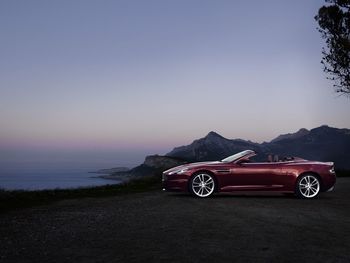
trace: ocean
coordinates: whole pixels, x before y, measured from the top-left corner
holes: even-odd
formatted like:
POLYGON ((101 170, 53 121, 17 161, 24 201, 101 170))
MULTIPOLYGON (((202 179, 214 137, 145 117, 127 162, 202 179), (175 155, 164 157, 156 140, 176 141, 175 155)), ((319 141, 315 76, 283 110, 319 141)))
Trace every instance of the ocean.
POLYGON ((68 151, 45 151, 41 150, 33 151, 27 151, 21 150, 13 151, 0 149, 0 189, 13 190, 38 190, 62 188, 60 189, 94 186, 98 186, 110 184, 119 184, 121 181, 99 178, 98 176, 102 174, 90 173, 94 171, 116 167, 125 167, 132 168, 142 163, 147 153, 139 152, 133 152, 127 153, 92 151, 88 152, 76 151, 66 152, 68 151))
POLYGON ((33 190, 54 189, 59 188, 63 189, 93 186, 98 186, 110 184, 119 184, 121 181, 104 179, 96 177, 100 174, 89 173, 89 171, 85 169, 38 169, 36 170, 30 169, 28 170, 21 170, 3 171, 0 175, 0 189, 13 190, 33 190))

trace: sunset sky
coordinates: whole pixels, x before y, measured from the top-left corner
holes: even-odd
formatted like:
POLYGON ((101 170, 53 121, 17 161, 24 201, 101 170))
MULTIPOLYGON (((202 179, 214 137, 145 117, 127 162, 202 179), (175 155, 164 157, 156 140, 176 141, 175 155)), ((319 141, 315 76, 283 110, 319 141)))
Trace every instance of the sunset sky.
POLYGON ((280 134, 296 131, 302 127, 310 129, 325 124, 341 128, 350 128, 349 108, 350 99, 336 95, 320 64, 323 41, 320 37, 314 17, 324 2, 320 0, 266 1, 205 1, 201 0, 93 1, 24 1, 2 0, 0 4, 0 123, 0 154, 5 157, 10 152, 18 157, 30 155, 31 151, 52 151, 73 152, 98 151, 128 153, 166 153, 176 146, 187 144, 213 130, 228 138, 241 138, 259 142, 268 141, 280 134))

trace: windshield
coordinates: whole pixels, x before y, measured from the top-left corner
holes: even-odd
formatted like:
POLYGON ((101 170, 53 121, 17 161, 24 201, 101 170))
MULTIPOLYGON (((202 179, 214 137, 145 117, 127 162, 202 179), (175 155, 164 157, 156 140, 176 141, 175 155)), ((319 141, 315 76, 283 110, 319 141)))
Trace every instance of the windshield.
POLYGON ((250 150, 246 150, 241 152, 240 152, 230 156, 222 160, 221 161, 221 162, 225 162, 226 163, 234 161, 241 158, 242 157, 250 154, 254 154, 254 151, 250 150))

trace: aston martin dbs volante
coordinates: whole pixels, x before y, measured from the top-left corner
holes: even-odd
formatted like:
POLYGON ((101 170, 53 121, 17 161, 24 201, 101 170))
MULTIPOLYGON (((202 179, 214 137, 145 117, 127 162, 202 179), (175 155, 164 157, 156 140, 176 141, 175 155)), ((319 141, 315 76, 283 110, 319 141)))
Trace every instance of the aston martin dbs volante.
POLYGON ((315 198, 319 193, 333 190, 336 180, 333 162, 326 162, 310 161, 295 157, 291 157, 281 160, 269 157, 265 162, 254 162, 252 157, 257 154, 251 150, 246 150, 228 157, 220 161, 203 162, 187 164, 175 167, 163 172, 162 179, 164 190, 189 192, 198 197, 208 197, 217 192, 250 191, 272 191, 286 193, 294 193, 297 197, 307 199, 315 198))

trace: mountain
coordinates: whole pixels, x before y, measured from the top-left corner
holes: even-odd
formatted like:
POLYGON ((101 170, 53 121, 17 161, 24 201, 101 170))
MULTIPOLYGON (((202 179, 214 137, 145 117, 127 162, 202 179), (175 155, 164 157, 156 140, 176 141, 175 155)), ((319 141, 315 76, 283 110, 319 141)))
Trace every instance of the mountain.
POLYGON ((219 160, 238 152, 249 149, 258 152, 256 161, 266 161, 269 154, 277 155, 281 157, 294 156, 310 160, 325 161, 334 161, 336 169, 341 170, 350 170, 350 129, 341 129, 330 127, 325 125, 310 130, 302 129, 294 133, 283 134, 270 141, 259 144, 248 140, 236 139, 227 139, 215 132, 211 131, 205 137, 195 140, 189 145, 177 147, 164 156, 154 155, 147 156, 142 164, 127 171, 111 171, 110 175, 105 175, 99 176, 104 178, 113 179, 127 180, 131 178, 157 175, 160 176, 163 171, 175 166, 189 162, 219 160))
MULTIPOLYGON (((124 181, 127 181, 133 178, 153 176, 161 176, 163 171, 176 166, 187 163, 187 161, 181 158, 166 156, 154 155, 146 156, 146 157, 143 163, 133 168, 126 171, 112 171, 106 175, 102 175, 98 177, 109 179, 116 179, 124 181)), ((106 171, 109 169, 103 169, 106 171)))
POLYGON ((166 156, 182 158, 190 162, 193 161, 198 161, 217 160, 222 159, 236 152, 242 151, 247 149, 251 149, 259 152, 263 150, 260 144, 249 141, 239 139, 235 139, 231 140, 224 137, 212 131, 203 138, 193 141, 190 145, 177 147, 170 152, 166 154, 166 156))
POLYGON ((276 154, 280 156, 296 156, 310 160, 327 161, 334 161, 337 169, 350 169, 350 129, 341 129, 330 127, 325 125, 310 130, 302 129, 294 133, 282 134, 269 142, 265 142, 261 144, 241 139, 228 139, 214 132, 210 132, 203 138, 195 140, 189 145, 174 148, 171 152, 167 153, 166 156, 180 158, 182 158, 190 162, 196 161, 219 160, 233 154, 243 150, 250 149, 259 153, 257 161, 266 160, 268 154, 276 154))
POLYGON ((270 152, 281 155, 298 156, 309 160, 330 161, 334 161, 337 169, 350 169, 350 129, 338 129, 324 125, 320 127, 312 129, 308 132, 301 136, 287 136, 286 138, 279 140, 273 140, 269 143, 263 143, 262 145, 270 152))
POLYGON ((276 142, 287 139, 296 139, 300 137, 304 137, 303 136, 308 134, 309 132, 310 131, 304 128, 301 128, 300 130, 295 133, 291 133, 285 134, 280 135, 271 141, 272 142, 276 142))

